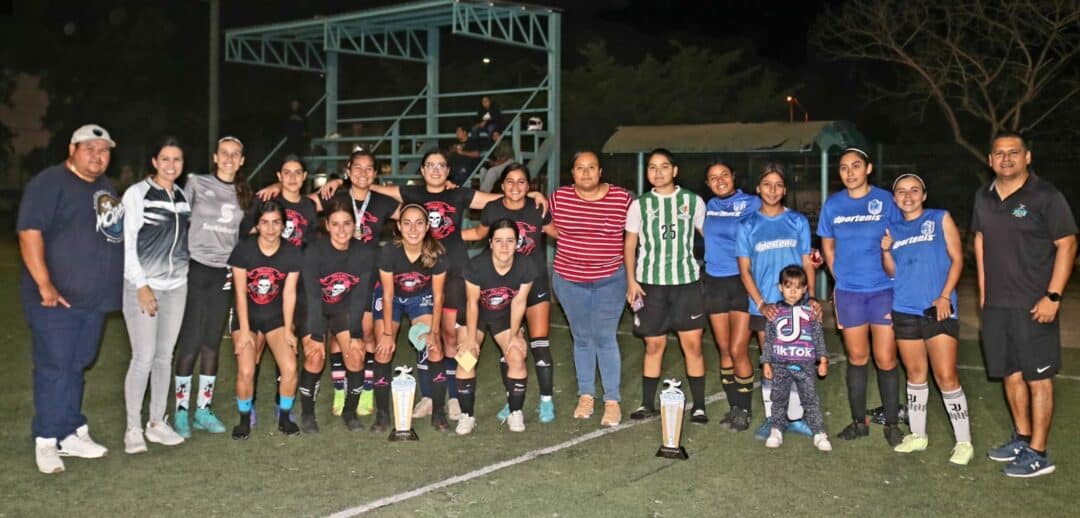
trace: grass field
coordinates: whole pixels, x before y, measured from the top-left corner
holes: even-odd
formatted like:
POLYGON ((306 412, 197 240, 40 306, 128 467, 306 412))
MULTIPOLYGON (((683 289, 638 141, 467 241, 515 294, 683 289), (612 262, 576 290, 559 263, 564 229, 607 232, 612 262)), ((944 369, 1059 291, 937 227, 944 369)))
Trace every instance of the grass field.
MULTIPOLYGON (((984 449, 1006 438, 1011 427, 999 384, 986 380, 977 343, 961 343, 961 378, 969 400, 977 456, 970 466, 961 468, 946 462, 952 445, 951 431, 937 392, 932 393, 929 422, 930 448, 921 454, 902 456, 889 451, 878 426, 872 426, 871 437, 850 443, 834 439, 834 452, 818 453, 805 438, 790 435, 781 450, 769 451, 749 433, 733 434, 715 424, 728 405, 721 400, 708 406, 714 424, 684 427, 684 444, 691 456, 688 461, 658 459, 659 421, 645 422, 597 435, 600 411, 586 423, 569 418, 577 396, 568 333, 557 310, 551 339, 556 361, 557 421, 546 426, 535 423, 536 385, 531 383, 526 408, 527 432, 509 434, 493 418, 503 402, 492 350, 481 356, 477 432, 467 437, 438 434, 423 419, 415 427, 422 440, 407 444, 387 442, 385 434, 350 433, 329 412, 329 397, 319 400, 321 435, 285 438, 270 424, 272 376, 263 374, 258 411, 262 421, 248 442, 198 432, 186 443, 173 449, 151 444, 149 453, 135 456, 123 454, 124 419, 122 381, 131 354, 120 315, 109 319, 99 358, 88 376, 84 406, 94 437, 111 449, 101 460, 66 459, 67 472, 58 476, 42 476, 35 470, 29 424, 33 414, 29 337, 17 296, 18 254, 10 239, 0 243, 0 291, 4 317, 0 317, 0 361, 8 373, 0 379, 0 411, 5 425, 0 432, 0 516, 320 516, 348 510, 516 458, 522 462, 373 510, 373 516, 794 516, 866 515, 1065 516, 1076 493, 1080 461, 1075 429, 1080 425, 1080 381, 1076 367, 1080 351, 1065 349, 1064 376, 1057 381, 1057 410, 1050 448, 1059 472, 1033 480, 1008 479, 999 473, 1001 465, 983 458, 984 449), (549 447, 547 454, 522 456, 549 447)), ((628 334, 629 318, 622 325, 624 417, 639 403, 641 342, 628 334)), ((819 386, 829 431, 835 435, 848 421, 841 362, 819 386)), ((236 415, 232 393, 235 366, 229 340, 224 341, 215 410, 231 427, 236 415)), ((707 341, 708 392, 719 392, 716 352, 707 341)), ((663 375, 685 377, 677 347, 670 347, 663 375)), ((837 335, 829 332, 829 351, 842 351, 837 335)), ((760 396, 755 396, 755 426, 761 417, 760 396)), ((413 356, 403 349, 397 363, 410 362, 413 356)), ((876 387, 870 386, 870 406, 877 406, 876 387)))

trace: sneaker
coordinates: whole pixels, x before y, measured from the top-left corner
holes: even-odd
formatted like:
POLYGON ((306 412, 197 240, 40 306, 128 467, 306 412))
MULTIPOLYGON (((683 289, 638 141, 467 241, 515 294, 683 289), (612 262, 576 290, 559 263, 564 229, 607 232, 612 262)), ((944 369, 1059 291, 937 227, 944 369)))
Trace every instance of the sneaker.
POLYGON ((127 429, 124 435, 124 449, 125 453, 132 454, 144 453, 148 451, 142 428, 137 427, 127 429))
POLYGON ((185 439, 191 437, 191 430, 189 422, 189 412, 186 410, 177 410, 174 415, 174 429, 178 435, 185 439))
POLYGON ((765 441, 765 446, 768 448, 778 448, 783 444, 782 432, 777 428, 771 428, 766 440, 765 441))
POLYGON ((35 440, 35 458, 36 464, 40 472, 46 474, 53 474, 62 473, 65 469, 62 460, 59 455, 56 439, 37 437, 35 440))
MULTIPOLYGON (((555 419, 555 407, 552 399, 544 400, 543 399, 539 402, 538 411, 538 421, 541 423, 552 423, 555 419)), ((506 410, 509 410, 508 405, 506 410)))
POLYGON ((101 458, 107 454, 108 449, 94 441, 89 435, 88 430, 88 426, 85 424, 76 429, 76 432, 68 436, 60 442, 58 451, 60 456, 70 456, 84 458, 101 458))
POLYGON ((164 421, 154 422, 147 422, 145 433, 146 440, 153 443, 161 444, 167 446, 174 446, 184 442, 184 438, 178 434, 175 430, 164 421))
POLYGON ((233 440, 245 440, 249 438, 251 431, 250 422, 241 418, 241 422, 237 425, 233 427, 231 435, 233 440))
POLYGON ((853 421, 841 431, 838 435, 842 440, 854 440, 858 438, 868 436, 869 434, 869 429, 865 420, 861 421, 853 421))
POLYGON ((799 419, 797 420, 789 421, 785 432, 790 432, 807 437, 813 437, 814 433, 803 419, 799 419))
POLYGON ((192 423, 194 429, 206 431, 210 433, 226 433, 226 426, 216 416, 210 407, 197 409, 192 423))
POLYGON ((573 416, 576 419, 590 419, 593 414, 594 408, 594 398, 590 395, 581 395, 574 411, 573 416))
POLYGON ((303 434, 312 434, 319 433, 319 427, 316 419, 314 415, 302 414, 301 416, 300 429, 303 434))
POLYGON ((291 409, 287 411, 283 411, 279 406, 275 405, 275 415, 280 418, 283 412, 287 412, 287 417, 290 422, 295 422, 295 420, 291 409))
POLYGON ((437 411, 432 411, 431 416, 431 425, 434 430, 441 432, 446 432, 450 429, 446 414, 444 410, 437 411))
POLYGON ((629 415, 632 420, 642 420, 651 418, 659 415, 658 411, 654 409, 643 406, 640 406, 629 415))
POLYGON ((345 425, 348 430, 354 432, 358 432, 364 430, 359 418, 355 414, 355 412, 345 412, 342 418, 345 425))
POLYGON ((390 426, 390 419, 388 414, 384 412, 378 412, 377 410, 375 420, 369 429, 369 431, 377 433, 383 433, 389 430, 390 426))
POLYGON ((429 416, 432 414, 433 406, 433 402, 431 398, 427 397, 423 397, 418 401, 414 407, 412 417, 415 419, 429 416))
POLYGON ((496 416, 497 420, 501 423, 505 422, 509 416, 510 413, 509 404, 505 403, 496 416))
POLYGON ((455 430, 456 435, 467 435, 471 433, 475 427, 476 421, 476 417, 464 414, 459 417, 455 430))
POLYGON ((894 447, 894 451, 900 453, 908 453, 924 451, 928 446, 928 437, 918 435, 913 433, 903 437, 902 441, 898 445, 894 447))
POLYGON ((334 416, 341 416, 343 412, 346 394, 345 389, 338 389, 334 388, 334 395, 331 410, 331 414, 334 416))
POLYGON ((813 435, 813 444, 819 451, 826 452, 832 451, 832 446, 825 433, 821 433, 813 435))
POLYGON ((621 410, 619 402, 615 401, 606 401, 604 413, 601 420, 601 426, 606 427, 613 427, 619 425, 621 421, 621 410))
POLYGON ((703 408, 697 408, 692 411, 690 419, 691 423, 704 424, 708 424, 709 420, 708 416, 703 408))
POLYGON ((771 433, 772 426, 769 419, 767 417, 754 433, 755 438, 759 440, 767 440, 771 433))
POLYGON ((899 425, 884 425, 883 434, 890 447, 897 448, 902 442, 904 437, 899 425))
POLYGON ((371 415, 375 412, 374 405, 374 390, 363 390, 361 393, 358 406, 356 411, 357 415, 362 417, 371 415))
POLYGON ((525 432, 525 424, 522 410, 517 410, 510 413, 507 420, 508 429, 512 432, 525 432))
POLYGON ((750 413, 747 411, 737 407, 732 410, 732 415, 730 423, 730 429, 735 432, 742 432, 749 429, 751 421, 750 413))
POLYGON ((735 407, 730 407, 728 411, 718 422, 721 427, 730 428, 731 424, 735 411, 735 407))
POLYGON ((1046 456, 1037 453, 1029 447, 1025 447, 1016 457, 1012 462, 1005 466, 1003 473, 1007 476, 1021 478, 1030 478, 1049 474, 1054 472, 1056 468, 1053 462, 1046 456))
MULTIPOLYGON (((885 409, 884 406, 880 406, 873 409, 868 409, 867 414, 871 422, 881 425, 886 425, 885 409)), ((907 408, 904 404, 898 407, 898 416, 899 422, 906 424, 910 424, 907 408)))
POLYGON ((278 426, 278 430, 283 434, 287 436, 292 436, 300 434, 300 429, 292 419, 290 414, 290 418, 286 420, 279 420, 278 426))
POLYGON ((988 451, 988 458, 995 461, 1005 462, 1014 460, 1029 444, 1025 441, 1021 440, 1014 434, 1009 441, 998 447, 988 451))
POLYGON ((450 398, 447 403, 447 415, 448 419, 452 421, 456 421, 462 417, 462 413, 459 401, 457 398, 450 398))
POLYGON ((950 463, 958 465, 968 465, 973 458, 974 454, 974 450, 973 445, 969 442, 957 442, 953 449, 949 461, 950 463))

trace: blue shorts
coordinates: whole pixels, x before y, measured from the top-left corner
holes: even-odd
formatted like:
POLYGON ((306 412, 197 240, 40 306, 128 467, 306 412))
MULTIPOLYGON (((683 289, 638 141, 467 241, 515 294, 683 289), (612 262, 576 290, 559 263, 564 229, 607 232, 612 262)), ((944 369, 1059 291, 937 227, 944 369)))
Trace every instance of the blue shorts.
MULTIPOLYGON (((433 311, 433 297, 432 292, 428 291, 421 294, 405 297, 396 296, 393 298, 392 319, 395 322, 400 322, 403 314, 407 316, 412 321, 421 316, 427 315, 431 315, 433 311)), ((383 319, 383 298, 379 289, 379 295, 373 297, 373 318, 377 321, 383 319)))
POLYGON ((878 325, 892 325, 893 289, 887 288, 882 290, 867 292, 855 292, 836 289, 834 295, 834 303, 836 308, 838 324, 845 328, 855 327, 867 324, 878 325))

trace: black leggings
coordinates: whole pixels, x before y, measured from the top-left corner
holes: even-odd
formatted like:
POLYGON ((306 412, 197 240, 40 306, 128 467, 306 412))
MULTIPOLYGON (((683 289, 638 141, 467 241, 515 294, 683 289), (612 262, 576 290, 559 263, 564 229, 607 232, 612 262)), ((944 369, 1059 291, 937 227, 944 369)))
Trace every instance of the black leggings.
POLYGON ((218 369, 220 345, 227 312, 229 308, 232 292, 231 288, 224 290, 228 269, 210 267, 192 260, 189 267, 186 305, 178 340, 176 368, 175 372, 177 376, 191 376, 194 371, 196 357, 201 355, 201 374, 216 375, 218 369))

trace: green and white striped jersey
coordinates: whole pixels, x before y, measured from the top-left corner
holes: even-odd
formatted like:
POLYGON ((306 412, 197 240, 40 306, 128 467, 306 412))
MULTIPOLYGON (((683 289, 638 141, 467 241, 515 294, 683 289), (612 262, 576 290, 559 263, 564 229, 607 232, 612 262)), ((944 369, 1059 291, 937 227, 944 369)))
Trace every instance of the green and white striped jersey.
POLYGON ((626 231, 638 234, 638 249, 636 261, 635 279, 640 283, 662 285, 680 285, 698 281, 700 277, 700 267, 693 256, 694 232, 701 229, 705 219, 705 204, 701 197, 688 190, 677 187, 673 194, 661 195, 651 191, 632 202, 627 215, 626 231))

